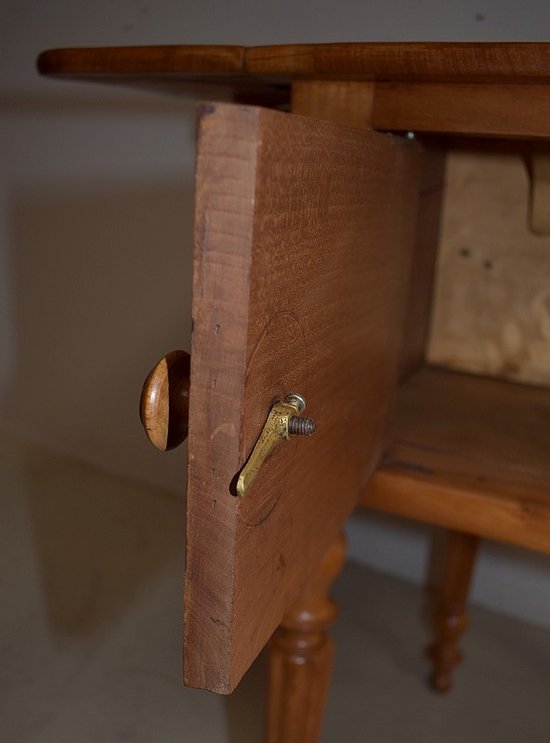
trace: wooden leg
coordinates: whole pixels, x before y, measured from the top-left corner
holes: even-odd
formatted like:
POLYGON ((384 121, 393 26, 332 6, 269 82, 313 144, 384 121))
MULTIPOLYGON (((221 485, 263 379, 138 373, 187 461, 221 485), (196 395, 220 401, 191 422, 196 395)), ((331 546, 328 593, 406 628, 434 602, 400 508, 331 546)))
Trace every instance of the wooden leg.
POLYGON ((454 668, 460 663, 462 656, 458 643, 468 624, 467 602, 479 540, 476 536, 454 531, 447 531, 445 545, 439 545, 438 566, 438 585, 432 584, 429 589, 433 592, 433 598, 430 618, 436 641, 427 648, 427 654, 433 665, 430 684, 436 691, 447 692, 452 686, 454 668))
POLYGON ((343 535, 329 549, 296 605, 284 618, 271 643, 269 659, 267 734, 267 743, 317 743, 320 734, 325 703, 328 692, 334 653, 333 643, 328 633, 338 614, 337 605, 327 596, 331 585, 345 563, 345 541, 343 535))

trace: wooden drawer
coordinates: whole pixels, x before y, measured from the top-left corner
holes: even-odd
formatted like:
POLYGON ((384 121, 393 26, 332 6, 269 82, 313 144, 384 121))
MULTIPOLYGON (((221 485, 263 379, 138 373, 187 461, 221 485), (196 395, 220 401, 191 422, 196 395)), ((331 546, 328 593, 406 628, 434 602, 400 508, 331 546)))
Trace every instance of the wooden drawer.
POLYGON ((396 382, 416 217, 420 171, 420 147, 403 138, 345 127, 316 119, 247 106, 208 103, 200 108, 197 159, 194 285, 189 432, 189 471, 185 605, 185 683, 225 693, 231 692, 295 600, 304 583, 358 501, 359 493, 376 467, 383 448, 390 405, 396 382), (292 437, 270 454, 246 495, 236 496, 233 483, 254 446, 274 400, 283 400, 290 392, 302 394, 318 430, 309 438, 292 437))

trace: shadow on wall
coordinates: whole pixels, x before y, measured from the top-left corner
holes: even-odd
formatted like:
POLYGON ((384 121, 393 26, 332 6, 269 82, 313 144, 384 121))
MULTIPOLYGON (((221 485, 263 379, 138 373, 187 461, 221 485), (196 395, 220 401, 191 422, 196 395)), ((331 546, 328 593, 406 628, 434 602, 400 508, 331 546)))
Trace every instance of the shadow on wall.
POLYGON ((219 100, 219 88, 211 85, 196 86, 196 95, 183 97, 172 84, 168 83, 162 87, 157 81, 149 87, 144 83, 141 91, 137 87, 131 92, 116 85, 111 86, 104 81, 92 86, 77 80, 75 87, 59 86, 59 81, 43 78, 44 92, 34 92, 4 89, 0 91, 0 111, 10 115, 72 117, 79 121, 84 114, 87 118, 96 117, 103 122, 107 116, 138 117, 142 119, 148 117, 195 116, 198 100, 219 100))
POLYGON ((235 691, 229 696, 223 699, 227 724, 228 743, 255 743, 264 739, 266 723, 265 718, 266 710, 267 660, 268 653, 267 648, 257 659, 244 677, 235 691))
POLYGON ((94 468, 30 449, 23 455, 20 463, 28 505, 34 556, 49 630, 53 637, 86 639, 87 645, 101 639, 123 615, 135 610, 149 587, 153 589, 166 566, 171 566, 170 575, 175 582, 173 593, 179 613, 184 544, 184 508, 181 500, 172 494, 160 493, 153 499, 149 490, 99 472, 94 468))
MULTIPOLYGON (((30 449, 19 464, 24 475, 36 574, 51 645, 59 656, 68 645, 74 655, 92 658, 94 649, 102 645, 115 649, 116 658, 103 667, 107 689, 125 666, 141 668, 144 674, 154 673, 153 694, 158 693, 158 678, 164 679, 165 693, 172 695, 172 688, 187 694, 201 693, 193 690, 184 691, 179 668, 182 646, 181 628, 184 539, 184 506, 181 499, 169 493, 159 493, 153 498, 150 490, 100 472, 94 468, 30 449), (149 637, 153 650, 120 659, 121 629, 126 635, 130 650, 140 639, 149 637), (146 633, 141 627, 149 615, 150 628, 146 633)), ((265 721, 266 653, 262 653, 232 696, 218 699, 224 710, 228 743, 252 743, 262 739, 265 721)), ((67 676, 72 662, 67 659, 53 682, 67 676)), ((93 703, 101 707, 103 703, 100 696, 93 703)))
MULTIPOLYGON (((167 468, 176 488, 183 493, 185 478, 185 456, 180 448, 176 459, 164 458, 150 447, 142 432, 137 413, 141 384, 150 366, 179 339, 181 347, 189 343, 193 184, 165 182, 134 184, 99 183, 15 191, 11 204, 10 313, 14 328, 13 375, 0 402, 1 416, 11 431, 28 440, 44 442, 74 457, 138 480, 159 481, 167 468)), ((183 557, 183 510, 180 499, 161 494, 152 498, 150 490, 103 475, 91 467, 55 457, 32 456, 24 466, 32 538, 48 621, 54 634, 92 636, 135 602, 140 591, 169 561, 183 557)))
POLYGON ((183 491, 185 460, 181 449, 172 457, 154 452, 143 436, 137 413, 141 385, 151 365, 173 347, 190 347, 193 204, 193 183, 171 182, 73 184, 44 191, 44 187, 15 191, 11 204, 11 254, 9 258, 12 304, 8 309, 13 327, 12 375, 0 403, 0 415, 8 431, 28 440, 48 441, 51 447, 119 474, 183 491))
MULTIPOLYGON (((130 624, 125 624, 168 584, 169 603, 158 608, 161 622, 150 629, 154 635, 167 633, 158 673, 171 674, 180 657, 184 524, 183 494, 185 478, 185 451, 161 455, 146 442, 138 417, 139 394, 144 377, 157 358, 175 346, 189 348, 191 304, 193 184, 173 180, 142 183, 85 183, 45 189, 37 187, 15 190, 10 203, 10 251, 8 257, 11 301, 8 306, 14 341, 11 375, 0 399, 0 415, 10 432, 59 450, 88 464, 30 449, 20 461, 27 506, 25 518, 32 545, 34 570, 52 648, 78 647, 84 655, 130 624), (139 482, 162 482, 163 476, 172 491, 153 493, 139 482), (104 474, 101 469, 133 476, 136 482, 104 474)), ((264 667, 260 660, 234 696, 223 701, 231 740, 257 741, 263 727, 264 667)), ((9 437, 0 449, 4 454, 11 444, 9 437)))

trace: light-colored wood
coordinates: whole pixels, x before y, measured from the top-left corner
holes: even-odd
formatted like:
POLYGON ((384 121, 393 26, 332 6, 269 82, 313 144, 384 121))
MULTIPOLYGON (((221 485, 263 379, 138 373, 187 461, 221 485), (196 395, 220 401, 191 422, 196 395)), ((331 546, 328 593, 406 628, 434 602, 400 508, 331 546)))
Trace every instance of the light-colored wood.
POLYGON ((325 81, 308 80, 297 81, 292 85, 291 108, 293 113, 329 120, 340 124, 363 129, 372 128, 372 114, 374 90, 374 84, 369 82, 343 81, 325 81))
POLYGON ((416 132, 484 136, 534 138, 550 138, 550 87, 546 85, 507 85, 455 83, 376 83, 373 117, 373 127, 380 130, 401 131, 412 130, 416 132))
POLYGON ((550 554, 550 460, 548 456, 550 449, 550 391, 440 370, 427 368, 404 384, 400 390, 392 439, 381 468, 363 493, 362 502, 365 506, 487 538, 507 542, 550 554))
POLYGON ((395 385, 417 205, 419 154, 414 144, 377 133, 349 129, 315 119, 247 107, 213 104, 202 109, 198 143, 196 245, 191 370, 185 642, 185 676, 187 684, 230 693, 297 597, 305 580, 358 500, 358 494, 377 465, 384 444, 387 418, 395 385), (274 450, 246 496, 237 500, 230 487, 258 437, 273 399, 294 391, 303 395, 318 429, 311 439, 293 439, 274 450))
POLYGON ((440 692, 447 692, 452 687, 454 670, 462 659, 462 652, 457 645, 468 626, 467 602, 477 554, 479 539, 472 535, 448 530, 444 543, 438 546, 440 563, 440 581, 435 590, 435 598, 431 620, 434 641, 425 651, 433 666, 430 681, 431 687, 440 692))
POLYGON ((271 642, 269 652, 269 664, 267 734, 267 743, 317 743, 321 730, 325 704, 328 693, 334 657, 334 646, 328 630, 337 618, 338 608, 329 597, 330 586, 344 565, 346 551, 344 535, 330 547, 296 603, 286 615, 271 642))
POLYGON ((525 157, 531 150, 513 145, 469 148, 463 143, 448 155, 446 193, 428 359, 430 363, 511 380, 550 386, 550 236, 535 235, 528 227, 529 180, 525 157))
POLYGON ((529 160, 531 188, 530 189, 530 227, 533 232, 540 235, 550 235, 550 151, 546 150, 531 153, 529 160))
POLYGON ((161 358, 144 381, 140 403, 140 418, 148 438, 155 447, 163 451, 175 448, 187 438, 188 424, 190 369, 190 355, 183 351, 174 351, 161 358))

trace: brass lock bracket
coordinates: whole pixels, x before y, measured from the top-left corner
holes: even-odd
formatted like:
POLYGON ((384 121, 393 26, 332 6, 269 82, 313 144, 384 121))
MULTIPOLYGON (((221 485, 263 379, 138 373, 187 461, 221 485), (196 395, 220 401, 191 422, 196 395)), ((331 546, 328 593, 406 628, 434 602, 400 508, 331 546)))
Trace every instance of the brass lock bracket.
POLYGON ((297 394, 290 394, 285 400, 276 402, 272 407, 262 431, 247 461, 239 475, 236 487, 237 495, 242 496, 247 492, 262 466, 265 460, 278 444, 294 435, 304 435, 309 436, 314 433, 316 427, 312 419, 298 417, 305 410, 306 404, 304 398, 297 394))

